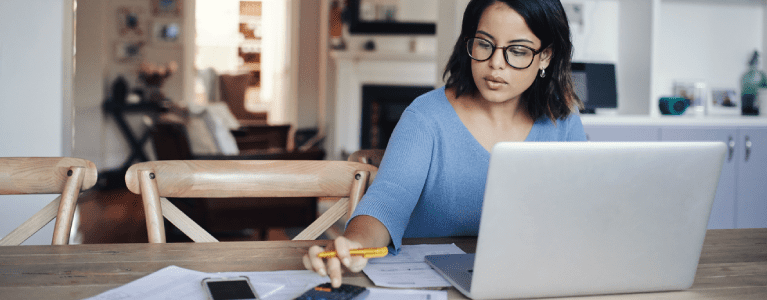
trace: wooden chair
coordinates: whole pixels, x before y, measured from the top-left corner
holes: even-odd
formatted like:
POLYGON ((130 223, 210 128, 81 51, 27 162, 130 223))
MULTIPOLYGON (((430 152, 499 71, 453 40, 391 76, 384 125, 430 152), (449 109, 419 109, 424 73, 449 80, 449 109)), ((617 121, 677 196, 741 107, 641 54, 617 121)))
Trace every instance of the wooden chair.
POLYGON ((356 151, 349 156, 347 160, 350 161, 363 163, 372 165, 376 167, 379 167, 384 154, 384 149, 365 149, 356 151))
POLYGON ((68 245, 69 237, 78 196, 81 191, 91 188, 96 184, 98 174, 95 164, 85 159, 54 157, 15 157, 13 158, 0 158, 0 195, 45 194, 61 194, 56 199, 36 213, 6 236, 0 240, 0 246, 19 245, 38 231, 56 217, 52 245, 68 245))
POLYGON ((179 198, 281 197, 344 197, 294 238, 294 240, 314 240, 344 215, 352 212, 376 174, 377 168, 367 164, 339 161, 276 161, 272 160, 246 161, 225 160, 221 161, 203 160, 187 160, 185 161, 155 161, 136 164, 130 167, 126 174, 126 184, 129 190, 142 196, 146 218, 149 239, 150 243, 162 243, 166 242, 163 216, 195 242, 217 242, 217 240, 172 204, 166 197, 179 198))

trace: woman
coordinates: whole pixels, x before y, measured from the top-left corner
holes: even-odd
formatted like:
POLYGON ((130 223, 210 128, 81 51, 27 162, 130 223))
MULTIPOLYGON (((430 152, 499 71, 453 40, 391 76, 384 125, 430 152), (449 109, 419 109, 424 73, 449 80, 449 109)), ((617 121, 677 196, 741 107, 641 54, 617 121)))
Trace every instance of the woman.
POLYGON ((444 73, 448 78, 446 86, 420 96, 405 110, 392 135, 376 178, 350 219, 344 234, 325 248, 337 250, 338 256, 325 261, 316 256, 323 248, 314 245, 304 257, 305 268, 330 276, 332 286, 341 285, 342 265, 354 272, 361 271, 368 259, 349 255, 349 249, 387 246, 397 254, 403 237, 477 236, 484 189, 491 150, 495 143, 503 141, 584 141, 585 135, 580 119, 575 110, 581 103, 574 94, 570 77, 570 62, 572 51, 568 21, 559 0, 471 0, 464 14, 461 33, 444 73))

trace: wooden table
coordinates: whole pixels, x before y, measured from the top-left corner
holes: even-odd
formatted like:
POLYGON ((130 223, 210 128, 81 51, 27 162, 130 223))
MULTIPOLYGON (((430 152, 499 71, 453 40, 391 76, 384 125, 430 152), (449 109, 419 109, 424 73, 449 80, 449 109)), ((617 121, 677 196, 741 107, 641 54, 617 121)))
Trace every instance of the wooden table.
MULTIPOLYGON (((263 242, 232 242, 197 244, 187 243, 163 244, 102 244, 59 246, 18 246, 0 247, 0 299, 80 299, 92 296, 134 280, 171 265, 204 272, 298 270, 303 269, 301 258, 309 246, 326 241, 267 241, 263 242)), ((708 230, 694 285, 690 290, 673 292, 587 297, 578 299, 767 299, 767 229, 737 229, 733 230, 708 230)), ((474 253, 476 238, 441 238, 437 239, 406 239, 406 244, 437 243, 454 243, 467 252, 474 253)), ((348 273, 344 282, 368 286, 373 284, 361 273, 348 273)), ((448 291, 450 299, 465 299, 458 291, 451 287, 448 291)))

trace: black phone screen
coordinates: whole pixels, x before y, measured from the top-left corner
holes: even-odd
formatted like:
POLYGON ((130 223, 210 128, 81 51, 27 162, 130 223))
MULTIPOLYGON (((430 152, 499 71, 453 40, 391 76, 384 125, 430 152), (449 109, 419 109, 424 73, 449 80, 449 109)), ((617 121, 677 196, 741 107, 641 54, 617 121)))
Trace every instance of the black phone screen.
POLYGON ((243 280, 234 280, 232 281, 215 281, 207 282, 207 285, 214 300, 250 299, 257 299, 247 282, 243 280))

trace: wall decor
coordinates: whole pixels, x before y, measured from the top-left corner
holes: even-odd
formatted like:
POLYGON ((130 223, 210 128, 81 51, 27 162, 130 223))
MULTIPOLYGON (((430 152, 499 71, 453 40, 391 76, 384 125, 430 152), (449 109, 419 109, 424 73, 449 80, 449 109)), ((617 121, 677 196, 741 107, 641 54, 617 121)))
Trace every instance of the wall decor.
POLYGON ((117 10, 117 15, 119 36, 124 37, 144 37, 147 33, 147 20, 146 11, 140 7, 119 7, 117 10))
POLYGON ((180 40, 181 36, 181 28, 179 23, 175 22, 156 22, 153 24, 152 35, 152 41, 154 44, 165 45, 179 45, 180 40))
POLYGON ((153 15, 159 17, 181 17, 182 13, 182 0, 152 0, 152 5, 153 15))
POLYGON ((115 43, 115 60, 119 62, 126 63, 135 61, 143 56, 143 49, 145 42, 141 41, 120 41, 115 43))

